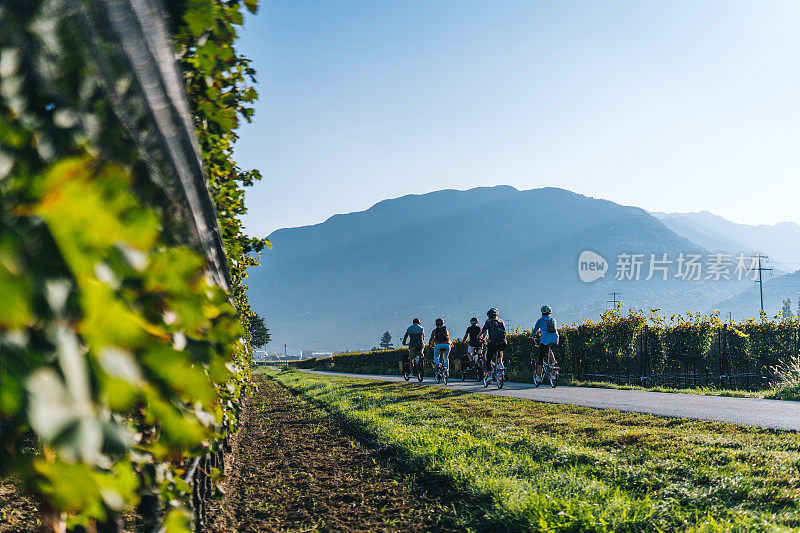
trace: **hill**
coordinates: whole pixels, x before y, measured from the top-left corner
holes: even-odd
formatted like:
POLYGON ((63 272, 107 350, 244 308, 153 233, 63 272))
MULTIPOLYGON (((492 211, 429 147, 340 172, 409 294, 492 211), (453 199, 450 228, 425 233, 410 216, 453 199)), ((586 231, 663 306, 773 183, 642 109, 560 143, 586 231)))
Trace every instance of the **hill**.
MULTIPOLYGON (((787 298, 791 299, 792 313, 796 315, 798 311, 798 298, 800 294, 800 271, 777 277, 765 276, 763 286, 764 309, 768 317, 772 317, 778 314, 782 308, 782 302, 787 298)), ((759 286, 751 281, 749 286, 739 293, 718 303, 716 307, 720 310, 721 314, 726 317, 729 312, 736 319, 744 319, 758 316, 760 307, 759 286)))
POLYGON ((711 251, 724 251, 732 253, 749 253, 760 252, 770 256, 770 264, 782 273, 800 269, 800 225, 790 222, 783 222, 773 225, 751 225, 735 223, 717 215, 705 211, 690 213, 651 213, 676 233, 711 251))
POLYGON ((454 336, 462 334, 471 315, 483 319, 486 308, 497 306, 510 326, 530 328, 544 302, 552 306, 561 323, 596 316, 606 307, 610 291, 621 292, 625 307, 662 308, 669 312, 704 308, 749 287, 749 283, 697 281, 655 278, 645 282, 645 263, 640 280, 619 281, 614 279, 616 260, 619 253, 642 253, 646 262, 651 253, 675 258, 681 253, 705 254, 704 248, 678 235, 644 210, 553 188, 519 191, 507 185, 463 191, 446 190, 383 201, 362 212, 334 216, 319 225, 277 230, 269 237, 275 249, 263 255, 262 268, 252 271, 248 280, 250 298, 256 310, 267 317, 275 343, 288 344, 290 349, 337 350, 375 346, 382 332, 389 330, 397 344, 412 316, 419 316, 428 331, 436 317, 444 317, 454 336), (609 262, 606 277, 584 284, 578 277, 578 258, 583 250, 593 250, 609 262))

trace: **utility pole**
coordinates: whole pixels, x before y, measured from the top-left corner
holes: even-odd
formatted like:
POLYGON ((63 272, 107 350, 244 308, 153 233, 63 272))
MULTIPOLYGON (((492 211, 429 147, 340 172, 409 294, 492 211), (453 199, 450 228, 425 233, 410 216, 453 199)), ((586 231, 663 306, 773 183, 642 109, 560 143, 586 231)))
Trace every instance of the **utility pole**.
POLYGON ((284 353, 286 359, 287 356, 287 346, 288 345, 284 344, 284 353))
POLYGON ((752 268, 749 270, 758 272, 758 279, 754 281, 759 284, 760 298, 760 308, 762 312, 764 311, 763 292, 763 288, 762 271, 768 271, 772 272, 774 270, 771 268, 766 268, 762 267, 762 259, 769 260, 768 256, 764 256, 759 252, 756 257, 758 264, 758 268, 752 268))
POLYGON ((616 297, 621 296, 621 293, 615 291, 611 293, 608 295, 612 296, 612 300, 607 300, 606 303, 612 303, 614 307, 613 308, 615 311, 617 308, 617 304, 622 302, 616 297))

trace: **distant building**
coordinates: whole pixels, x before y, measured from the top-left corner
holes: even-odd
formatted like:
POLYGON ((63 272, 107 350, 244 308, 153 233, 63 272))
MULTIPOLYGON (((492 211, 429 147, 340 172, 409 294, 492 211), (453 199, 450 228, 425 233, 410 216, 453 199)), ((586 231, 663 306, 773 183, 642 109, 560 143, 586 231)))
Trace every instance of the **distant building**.
POLYGON ((331 357, 329 356, 334 355, 330 352, 321 352, 310 350, 301 350, 301 358, 303 359, 331 357))

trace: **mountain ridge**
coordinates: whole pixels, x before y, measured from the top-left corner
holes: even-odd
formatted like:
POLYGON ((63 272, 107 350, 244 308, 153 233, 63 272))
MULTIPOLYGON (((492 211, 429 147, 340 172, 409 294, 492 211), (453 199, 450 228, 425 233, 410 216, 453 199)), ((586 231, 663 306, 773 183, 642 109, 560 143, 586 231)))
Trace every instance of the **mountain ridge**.
POLYGON ((419 316, 427 328, 434 317, 444 317, 454 332, 471 316, 481 316, 489 306, 500 306, 502 315, 512 323, 529 327, 543 302, 553 306, 562 323, 597 316, 606 306, 609 291, 623 291, 623 301, 633 307, 668 308, 673 301, 678 312, 690 308, 706 309, 709 302, 725 300, 742 288, 733 282, 688 282, 676 279, 631 281, 614 279, 615 258, 622 253, 662 254, 703 253, 707 250, 675 232, 640 207, 626 206, 555 187, 521 190, 506 185, 462 190, 451 189, 384 200, 363 211, 336 215, 319 224, 277 230, 270 236, 275 249, 262 255, 262 268, 251 270, 248 280, 250 298, 254 308, 268 319, 275 341, 303 348, 329 351, 374 346, 383 330, 400 336, 412 316, 419 316), (578 277, 578 256, 584 249, 600 253, 609 263, 605 278, 584 284, 578 277))
POLYGON ((749 255, 760 252, 769 256, 776 267, 784 273, 800 269, 800 225, 793 222, 785 221, 774 224, 749 225, 730 221, 718 215, 706 211, 678 213, 650 212, 675 232, 688 238, 713 252, 722 251, 735 254, 744 253, 749 255))

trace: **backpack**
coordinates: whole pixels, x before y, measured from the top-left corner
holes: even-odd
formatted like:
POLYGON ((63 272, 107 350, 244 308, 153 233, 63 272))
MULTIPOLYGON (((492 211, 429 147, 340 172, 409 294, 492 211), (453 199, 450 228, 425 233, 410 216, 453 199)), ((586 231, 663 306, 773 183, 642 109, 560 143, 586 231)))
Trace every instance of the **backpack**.
POLYGON ((544 320, 546 321, 547 325, 546 329, 548 333, 557 333, 557 331, 556 324, 554 319, 550 317, 544 320))
POLYGON ((488 328, 489 340, 494 343, 501 343, 506 340, 506 331, 503 323, 496 319, 492 320, 488 328))

